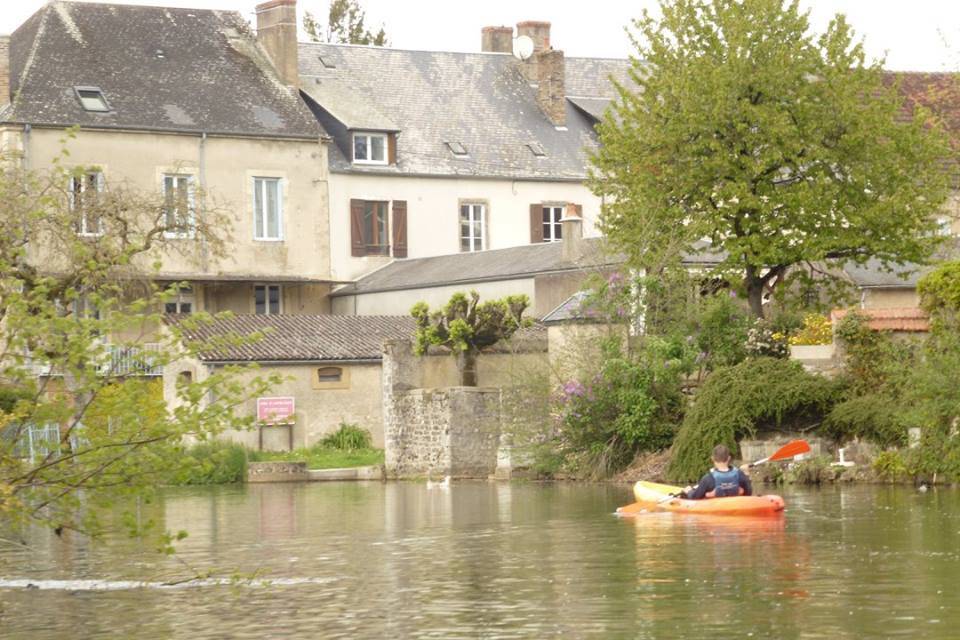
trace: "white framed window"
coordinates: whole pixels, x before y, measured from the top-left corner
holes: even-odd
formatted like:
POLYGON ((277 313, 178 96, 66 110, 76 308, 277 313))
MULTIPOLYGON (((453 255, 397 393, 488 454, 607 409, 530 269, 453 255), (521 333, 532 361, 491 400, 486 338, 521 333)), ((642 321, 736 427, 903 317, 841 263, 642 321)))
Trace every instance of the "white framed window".
POLYGON ((191 237, 194 232, 195 211, 193 175, 180 174, 164 174, 163 179, 164 211, 162 223, 166 229, 165 236, 170 237, 191 237))
POLYGON ((563 216, 565 207, 560 205, 545 205, 542 210, 543 238, 543 242, 555 242, 562 240, 562 225, 561 220, 563 216))
POLYGON ((195 297, 192 287, 180 287, 177 293, 172 299, 168 300, 164 303, 164 312, 168 314, 191 314, 195 309, 195 297))
POLYGON ((282 289, 280 285, 254 285, 254 310, 256 315, 278 315, 282 313, 282 289))
POLYGON ((462 252, 480 251, 485 249, 485 205, 481 203, 462 203, 460 207, 460 243, 462 252))
POLYGON ((353 162, 359 164, 375 164, 384 165, 388 163, 387 152, 387 135, 379 133, 358 132, 353 134, 353 162))
POLYGON ((283 240, 282 231, 282 199, 281 178, 254 177, 253 191, 254 227, 254 239, 265 241, 279 241, 283 240))
POLYGON ((103 191, 103 173, 98 171, 89 171, 82 174, 70 176, 68 188, 69 206, 74 218, 75 230, 79 236, 98 236, 103 234, 103 225, 97 207, 97 198, 99 193, 103 191))

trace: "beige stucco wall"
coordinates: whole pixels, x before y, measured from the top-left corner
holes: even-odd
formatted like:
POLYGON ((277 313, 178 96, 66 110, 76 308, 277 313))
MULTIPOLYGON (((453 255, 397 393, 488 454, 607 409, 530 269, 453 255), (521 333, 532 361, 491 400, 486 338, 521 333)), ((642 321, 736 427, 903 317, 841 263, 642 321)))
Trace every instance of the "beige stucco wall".
POLYGON ((559 381, 582 378, 585 374, 594 372, 601 355, 601 345, 604 340, 615 338, 626 343, 628 336, 628 328, 624 325, 613 325, 594 323, 568 323, 551 325, 547 329, 549 360, 552 371, 559 381))
MULTIPOLYGON (((383 434, 381 396, 380 363, 358 364, 340 364, 333 362, 290 365, 261 364, 257 369, 240 374, 242 380, 276 374, 285 379, 269 391, 269 397, 290 396, 295 397, 296 422, 293 428, 294 448, 312 446, 324 436, 337 430, 341 422, 355 424, 370 431, 375 447, 383 447, 383 434), (337 388, 317 389, 313 381, 317 368, 329 366, 341 367, 349 383, 337 388)), ((287 426, 264 427, 264 448, 286 449, 288 437, 287 426)), ((181 368, 204 369, 195 362, 184 361, 165 370, 164 381, 168 402, 174 396, 176 374, 181 368)), ((242 444, 254 450, 259 446, 259 432, 255 429, 250 431, 227 431, 222 437, 242 444)), ((240 415, 255 415, 256 409, 255 399, 238 408, 240 415)))
MULTIPOLYGON (((333 314, 344 315, 409 315, 412 306, 420 301, 425 301, 433 308, 439 308, 446 304, 454 293, 475 290, 479 293, 481 301, 503 297, 507 295, 526 294, 533 302, 535 298, 535 286, 533 278, 425 288, 365 294, 356 296, 333 297, 332 302, 333 314)), ((451 278, 457 277, 451 273, 451 278)))
MULTIPOLYGON (((198 309, 212 313, 228 311, 238 314, 251 314, 255 312, 254 297, 254 286, 258 283, 246 282, 209 284, 202 286, 196 294, 198 309)), ((304 284, 283 284, 281 290, 282 297, 281 312, 285 315, 330 314, 330 305, 327 296, 330 286, 325 284, 310 285, 304 284)))
MULTIPOLYGON (((502 353, 496 352, 480 354, 477 361, 479 385, 483 387, 505 387, 520 384, 531 371, 542 370, 547 364, 546 353, 502 353)), ((422 387, 435 388, 459 385, 459 377, 456 365, 456 359, 451 355, 432 355, 421 358, 422 387)))
POLYGON ((458 253, 460 249, 459 202, 466 200, 487 203, 487 249, 496 249, 528 244, 530 240, 529 206, 540 202, 573 203, 583 205, 584 235, 597 235, 595 224, 600 212, 600 200, 580 182, 520 181, 483 179, 389 176, 367 176, 332 173, 330 177, 331 252, 334 276, 338 279, 352 279, 369 272, 389 261, 386 257, 350 257, 350 199, 381 200, 405 200, 407 204, 408 236, 408 257, 413 258, 458 253))
POLYGON ((862 308, 868 309, 887 308, 918 307, 920 301, 916 289, 908 288, 900 289, 864 289, 862 292, 862 308))
MULTIPOLYGON (((200 135, 179 135, 139 132, 118 132, 83 130, 66 144, 70 154, 64 161, 65 166, 99 166, 103 172, 107 189, 122 184, 160 194, 164 172, 194 174, 198 190, 206 194, 203 204, 208 211, 218 211, 227 215, 233 226, 226 254, 221 260, 205 259, 196 240, 187 239, 175 241, 186 244, 184 257, 173 252, 163 256, 163 272, 173 274, 209 273, 260 277, 267 279, 292 274, 314 278, 328 278, 330 273, 327 174, 327 148, 321 141, 209 137, 202 144, 200 135), (282 241, 259 241, 253 239, 253 176, 282 178, 282 241), (203 184, 200 184, 201 154, 203 159, 203 184)), ((11 148, 18 148, 24 153, 29 168, 39 170, 49 168, 62 149, 63 130, 34 127, 26 140, 21 132, 9 130, 0 138, 11 148)))

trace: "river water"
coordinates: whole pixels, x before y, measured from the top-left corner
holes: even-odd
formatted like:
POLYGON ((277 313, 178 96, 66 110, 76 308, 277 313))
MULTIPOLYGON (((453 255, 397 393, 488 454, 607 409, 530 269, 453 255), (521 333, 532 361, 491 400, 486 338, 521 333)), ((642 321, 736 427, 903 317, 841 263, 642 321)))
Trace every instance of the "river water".
POLYGON ((27 546, 0 543, 0 635, 4 638, 586 638, 704 638, 710 635, 741 638, 960 638, 960 491, 943 489, 923 493, 904 487, 838 487, 784 490, 788 511, 783 518, 719 520, 672 514, 647 514, 628 519, 612 515, 616 507, 632 501, 629 486, 603 485, 462 482, 443 490, 420 483, 323 483, 172 489, 142 512, 171 530, 190 530, 174 557, 163 557, 139 541, 118 537, 97 545, 67 534, 61 539, 46 531, 30 531, 27 546), (178 582, 198 572, 209 573, 201 582, 178 582))

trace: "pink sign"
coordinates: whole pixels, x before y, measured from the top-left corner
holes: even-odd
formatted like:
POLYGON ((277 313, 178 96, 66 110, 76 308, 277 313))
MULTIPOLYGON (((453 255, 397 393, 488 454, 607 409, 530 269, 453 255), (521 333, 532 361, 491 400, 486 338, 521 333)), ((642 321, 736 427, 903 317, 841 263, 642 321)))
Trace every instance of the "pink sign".
POLYGON ((276 425, 285 424, 290 424, 294 422, 295 402, 293 397, 266 397, 257 399, 257 420, 262 424, 276 425))

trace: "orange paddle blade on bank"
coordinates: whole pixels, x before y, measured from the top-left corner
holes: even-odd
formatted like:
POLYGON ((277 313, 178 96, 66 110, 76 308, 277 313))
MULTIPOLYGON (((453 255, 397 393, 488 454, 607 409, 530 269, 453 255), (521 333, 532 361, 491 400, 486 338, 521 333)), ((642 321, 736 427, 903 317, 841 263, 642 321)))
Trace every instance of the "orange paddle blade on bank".
POLYGON ((783 446, 770 456, 752 463, 750 466, 755 466, 769 462, 787 459, 810 451, 811 449, 808 443, 804 440, 794 440, 783 446))

